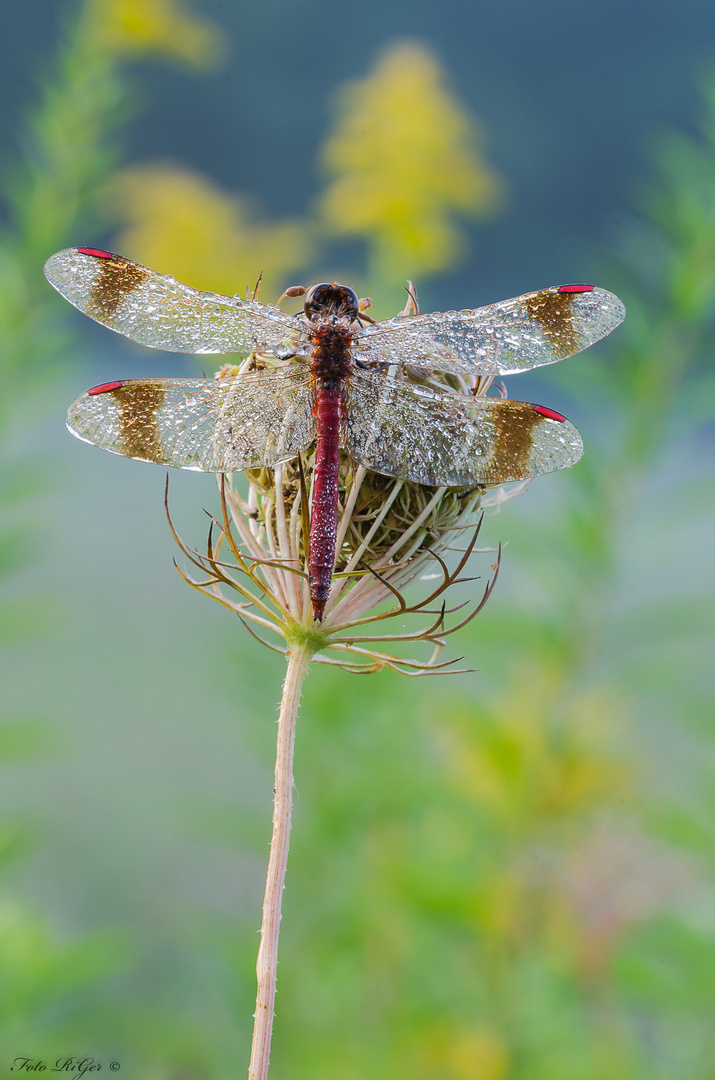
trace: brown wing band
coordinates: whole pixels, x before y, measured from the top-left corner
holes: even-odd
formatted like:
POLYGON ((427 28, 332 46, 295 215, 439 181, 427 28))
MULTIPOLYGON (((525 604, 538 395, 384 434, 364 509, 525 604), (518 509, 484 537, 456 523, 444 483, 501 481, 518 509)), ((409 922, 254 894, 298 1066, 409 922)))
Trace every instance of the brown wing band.
POLYGON ((495 468, 504 474, 519 478, 529 474, 529 466, 532 450, 535 430, 546 418, 535 409, 527 408, 517 413, 510 409, 497 407, 494 411, 493 418, 496 435, 491 454, 495 468))
POLYGON ((91 287, 90 299, 87 308, 87 314, 101 322, 111 319, 124 299, 149 276, 144 268, 119 256, 109 258, 103 257, 97 260, 98 274, 91 287))
POLYGON ((545 291, 525 298, 525 305, 530 319, 537 323, 544 332, 550 344, 554 356, 560 359, 572 355, 580 350, 580 337, 574 326, 573 300, 576 293, 556 291, 558 292, 545 291))
POLYGON ((144 383, 140 385, 120 385, 116 388, 108 391, 117 403, 122 452, 125 456, 159 463, 165 460, 165 448, 160 438, 158 425, 159 411, 164 403, 165 391, 161 386, 144 383))

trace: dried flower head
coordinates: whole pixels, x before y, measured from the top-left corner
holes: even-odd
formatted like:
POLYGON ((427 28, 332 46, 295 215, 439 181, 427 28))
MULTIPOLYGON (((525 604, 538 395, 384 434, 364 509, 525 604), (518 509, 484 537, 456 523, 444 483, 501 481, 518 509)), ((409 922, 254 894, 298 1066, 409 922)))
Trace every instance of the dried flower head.
POLYGON ((277 467, 249 477, 248 493, 244 497, 227 477, 220 478, 222 521, 212 520, 206 552, 189 551, 173 531, 186 556, 209 576, 199 581, 180 570, 186 581, 236 612, 252 634, 282 653, 297 643, 308 645, 317 662, 335 664, 357 672, 376 671, 385 666, 406 674, 424 674, 449 668, 454 662, 435 662, 447 636, 471 620, 483 606, 494 584, 490 582, 476 607, 452 626, 445 625, 449 611, 442 596, 450 586, 467 579, 460 577, 475 546, 480 527, 473 522, 482 492, 455 493, 445 489, 425 489, 396 479, 385 483, 347 460, 340 465, 339 554, 323 622, 313 621, 306 561, 306 525, 302 511, 313 464, 310 454, 303 465, 277 467), (410 614, 426 616, 429 622, 413 632, 364 635, 367 625, 410 614), (426 641, 434 647, 428 662, 376 651, 371 643, 379 641, 392 643, 426 641), (455 568, 450 570, 442 556, 456 536, 463 537, 465 527, 473 533, 455 568), (419 577, 429 582, 427 595, 415 603, 405 599, 404 588, 419 577), (283 648, 262 639, 260 628, 274 630, 283 640, 283 648), (227 551, 234 557, 232 565, 225 561, 227 551), (238 600, 226 594, 226 588, 238 594, 238 600))
MULTIPOLYGON (((421 675, 447 671, 456 674, 455 661, 437 662, 446 637, 471 621, 485 604, 493 588, 499 564, 499 551, 492 561, 493 576, 473 607, 464 612, 470 601, 448 608, 444 595, 451 586, 473 579, 462 576, 476 546, 485 507, 494 507, 523 490, 523 483, 506 490, 435 488, 373 473, 340 454, 338 529, 333 578, 323 620, 318 624, 313 620, 307 563, 310 511, 316 452, 314 446, 304 455, 276 466, 238 475, 219 475, 221 519, 212 518, 205 553, 186 547, 169 520, 173 535, 185 555, 204 575, 199 579, 177 567, 185 581, 236 613, 250 632, 267 646, 284 653, 300 644, 318 662, 365 674, 387 667, 406 675, 421 675), (425 642, 433 647, 428 659, 406 658, 374 647, 383 641, 390 650, 399 643, 425 642), (389 619, 411 615, 423 618, 417 629, 384 634, 381 626, 389 619), (404 592, 415 580, 425 584, 424 595, 413 602, 404 592), (446 559, 455 549, 460 556, 451 570, 446 559), (264 640, 264 630, 277 635, 279 642, 264 640), (461 612, 450 624, 447 616, 461 612)), ((446 391, 484 395, 492 379, 444 375, 408 368, 402 377, 446 391)), ((253 354, 240 367, 225 364, 215 376, 221 378, 279 363, 273 355, 253 354)), ((406 313, 417 306, 411 286, 406 313)))

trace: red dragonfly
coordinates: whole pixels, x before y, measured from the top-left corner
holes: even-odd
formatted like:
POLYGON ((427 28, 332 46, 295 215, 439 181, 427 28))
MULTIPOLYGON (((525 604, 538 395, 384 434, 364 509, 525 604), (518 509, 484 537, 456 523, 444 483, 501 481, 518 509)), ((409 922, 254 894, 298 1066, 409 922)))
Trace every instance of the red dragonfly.
POLYGON ((558 412, 538 405, 433 389, 426 375, 436 371, 460 377, 465 388, 478 377, 521 372, 574 355, 609 334, 625 317, 624 304, 609 291, 583 284, 555 286, 478 309, 402 316, 376 322, 366 317, 352 288, 328 283, 290 289, 288 295, 305 297, 303 315, 293 315, 259 301, 201 292, 115 254, 96 248, 70 248, 53 255, 44 266, 47 279, 68 301, 95 320, 141 344, 170 351, 200 354, 259 353, 275 362, 232 378, 116 380, 91 388, 69 407, 68 430, 83 440, 126 457, 201 471, 229 472, 271 466, 292 459, 316 443, 309 548, 311 599, 315 621, 322 620, 335 560, 340 449, 371 471, 425 485, 467 487, 521 480, 574 465, 584 448, 578 431, 558 412), (406 377, 406 366, 424 375, 422 382, 406 377))

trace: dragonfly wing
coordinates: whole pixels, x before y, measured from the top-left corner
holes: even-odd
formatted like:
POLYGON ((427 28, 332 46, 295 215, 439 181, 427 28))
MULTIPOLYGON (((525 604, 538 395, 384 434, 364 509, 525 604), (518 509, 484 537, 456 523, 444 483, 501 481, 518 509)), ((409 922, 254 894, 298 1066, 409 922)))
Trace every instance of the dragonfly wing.
POLYGON ((52 285, 73 305, 99 323, 139 343, 164 350, 199 354, 249 352, 261 348, 266 351, 279 347, 298 353, 300 331, 293 317, 272 306, 249 300, 199 291, 178 282, 171 276, 158 274, 144 266, 100 249, 69 248, 55 254, 45 263, 45 274, 52 285))
POLYGON ((298 374, 248 373, 228 379, 132 379, 103 384, 82 394, 67 411, 67 426, 74 435, 105 450, 131 458, 200 471, 228 472, 273 465, 291 458, 308 448, 315 436, 310 379, 302 371, 298 374))
POLYGON ((351 377, 344 422, 343 444, 348 454, 370 470, 427 485, 459 487, 526 479, 576 464, 584 448, 578 431, 567 420, 551 410, 523 402, 434 393, 381 374, 357 370, 351 377))
POLYGON ((625 318, 625 308, 619 298, 606 290, 591 286, 569 285, 549 288, 473 310, 443 312, 391 319, 363 329, 356 341, 356 355, 364 363, 408 364, 463 374, 509 374, 552 363, 578 353, 610 333, 625 318))

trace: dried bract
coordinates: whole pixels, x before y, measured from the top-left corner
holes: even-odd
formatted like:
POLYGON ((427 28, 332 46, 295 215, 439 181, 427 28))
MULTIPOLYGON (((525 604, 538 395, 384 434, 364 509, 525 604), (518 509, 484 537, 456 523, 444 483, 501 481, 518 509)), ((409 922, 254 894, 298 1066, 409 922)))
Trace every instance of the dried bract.
MULTIPOLYGON (((454 661, 438 661, 447 637, 466 624, 482 609, 495 584, 500 554, 492 551, 492 577, 471 609, 466 601, 449 610, 444 595, 450 587, 474 579, 462 576, 477 542, 485 505, 498 506, 511 492, 429 487, 373 473, 341 454, 338 529, 333 579, 322 623, 313 620, 307 563, 311 494, 316 454, 313 447, 306 454, 276 466, 244 474, 219 476, 221 519, 212 518, 205 552, 187 548, 171 525, 175 540, 201 577, 179 570, 187 582, 236 613, 251 633, 269 647, 284 653, 299 644, 309 649, 315 661, 366 674, 387 667, 408 676, 457 671, 454 661), (425 642, 433 648, 428 659, 402 657, 390 651, 399 643, 425 642), (388 634, 382 632, 383 624, 394 617, 421 616, 422 625, 388 634), (416 581, 426 582, 426 595, 416 601, 407 598, 405 590, 416 581), (447 561, 454 550, 460 554, 452 570, 447 561), (277 642, 263 638, 266 630, 277 636, 277 642), (385 643, 386 651, 377 650, 375 643, 385 643), (447 616, 461 612, 450 624, 447 616)), ((442 391, 483 395, 491 380, 475 380, 420 371, 406 374, 411 381, 436 383, 442 391)), ((276 359, 253 354, 240 368, 226 365, 216 377, 259 368, 276 359)))

